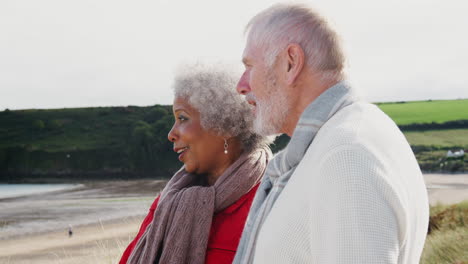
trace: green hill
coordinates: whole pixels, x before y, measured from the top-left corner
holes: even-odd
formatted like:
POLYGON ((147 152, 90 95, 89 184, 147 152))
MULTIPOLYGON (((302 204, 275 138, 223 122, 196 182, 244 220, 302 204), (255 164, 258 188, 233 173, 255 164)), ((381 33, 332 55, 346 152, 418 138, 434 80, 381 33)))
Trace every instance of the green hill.
POLYGON ((170 106, 161 106, 157 105, 149 107, 108 107, 68 109, 4 111, 0 113, 0 179, 15 179, 30 175, 61 177, 65 175, 82 178, 110 175, 115 176, 130 177, 134 175, 159 176, 165 176, 180 166, 172 149, 172 145, 167 140, 167 133, 171 127, 173 120, 170 106))
POLYGON ((420 101, 388 103, 377 103, 377 105, 399 125, 405 125, 417 123, 423 124, 424 123, 441 123, 458 120, 468 120, 468 99, 459 99, 461 100, 420 101))
POLYGON ((26 110, 12 111, 6 110, 0 113, 0 148, 21 145, 28 145, 33 149, 41 149, 49 151, 78 150, 91 149, 103 147, 123 147, 130 136, 135 125, 140 121, 155 125, 162 122, 166 125, 172 126, 171 106, 160 106, 142 107, 130 106, 128 107, 109 107, 54 109, 50 110, 26 110))

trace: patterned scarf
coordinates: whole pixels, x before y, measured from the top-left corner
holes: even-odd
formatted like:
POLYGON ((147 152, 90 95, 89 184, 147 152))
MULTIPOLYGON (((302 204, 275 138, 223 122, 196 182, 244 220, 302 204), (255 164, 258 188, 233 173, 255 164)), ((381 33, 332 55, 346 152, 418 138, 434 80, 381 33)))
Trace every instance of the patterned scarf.
POLYGON ((142 263, 169 263, 174 264, 185 263, 204 264, 206 251, 213 215, 218 212, 228 207, 249 191, 259 182, 272 155, 268 148, 260 148, 248 153, 242 154, 217 180, 213 186, 196 186, 200 176, 185 172, 184 166, 173 176, 162 192, 153 220, 137 243, 127 263, 133 264, 142 263))
POLYGON ((311 103, 307 107, 302 114, 295 129, 288 146, 282 151, 277 154, 269 164, 266 170, 266 174, 261 183, 257 192, 250 210, 249 214, 233 264, 248 264, 253 262, 254 253, 259 232, 272 207, 286 185, 288 181, 305 154, 317 133, 324 123, 334 115, 338 111, 356 101, 356 97, 352 92, 350 86, 343 82, 340 82, 325 91, 311 103))

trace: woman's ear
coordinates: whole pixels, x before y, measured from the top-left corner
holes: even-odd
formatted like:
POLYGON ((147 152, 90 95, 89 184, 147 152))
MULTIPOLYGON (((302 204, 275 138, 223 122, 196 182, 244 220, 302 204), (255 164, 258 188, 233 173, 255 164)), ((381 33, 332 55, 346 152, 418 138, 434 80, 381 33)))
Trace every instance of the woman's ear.
POLYGON ((292 43, 287 46, 286 51, 287 70, 286 77, 287 75, 286 81, 288 85, 293 85, 301 72, 304 66, 305 59, 305 55, 303 50, 300 45, 295 43, 292 43))

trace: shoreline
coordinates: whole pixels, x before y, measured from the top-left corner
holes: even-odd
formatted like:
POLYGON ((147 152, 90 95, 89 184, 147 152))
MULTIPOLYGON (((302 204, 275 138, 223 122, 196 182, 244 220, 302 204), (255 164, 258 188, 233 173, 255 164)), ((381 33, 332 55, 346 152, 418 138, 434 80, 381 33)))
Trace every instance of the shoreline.
POLYGON ((86 182, 81 187, 26 196, 0 199, 0 241, 6 239, 59 230, 68 230, 69 226, 75 227, 103 222, 117 221, 131 217, 145 215, 155 198, 165 185, 166 181, 152 180, 134 180, 126 181, 86 182))
MULTIPOLYGON (((34 192, 24 193, 5 195, 0 195, 0 202, 8 201, 8 200, 27 197, 35 195, 41 195, 49 193, 58 192, 68 191, 77 189, 85 187, 85 185, 80 183, 76 183, 72 184, 68 183, 44 183, 44 185, 69 185, 67 186, 62 186, 61 188, 57 189, 38 191, 34 192)), ((11 183, 0 183, 0 185, 6 186, 11 185, 21 185, 23 184, 11 183)), ((25 185, 29 185, 31 183, 25 183, 25 185)))

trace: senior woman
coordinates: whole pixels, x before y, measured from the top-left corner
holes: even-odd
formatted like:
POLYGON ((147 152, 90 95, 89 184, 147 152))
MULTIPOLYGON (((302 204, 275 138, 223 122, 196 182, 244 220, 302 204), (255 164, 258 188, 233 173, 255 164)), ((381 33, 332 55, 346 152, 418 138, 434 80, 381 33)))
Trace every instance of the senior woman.
POLYGON ((258 135, 253 132, 251 111, 248 105, 235 91, 237 76, 222 66, 209 66, 197 64, 186 68, 176 77, 174 88, 175 96, 173 107, 175 122, 167 137, 174 145, 174 151, 179 154, 178 159, 185 164, 176 172, 153 204, 136 237, 130 244, 124 253, 120 263, 215 263, 219 264, 232 263, 252 201, 271 154, 267 139, 258 135))

